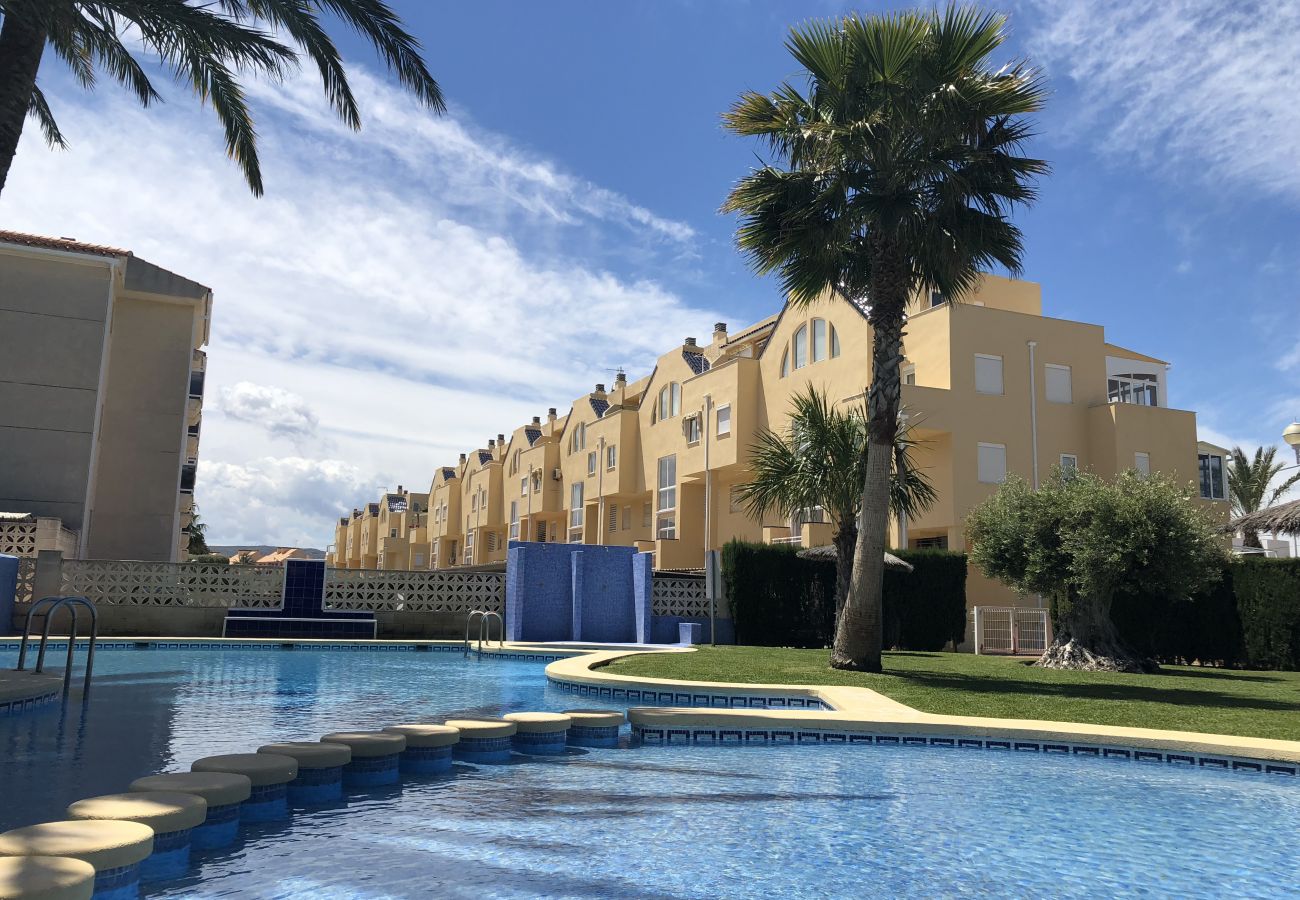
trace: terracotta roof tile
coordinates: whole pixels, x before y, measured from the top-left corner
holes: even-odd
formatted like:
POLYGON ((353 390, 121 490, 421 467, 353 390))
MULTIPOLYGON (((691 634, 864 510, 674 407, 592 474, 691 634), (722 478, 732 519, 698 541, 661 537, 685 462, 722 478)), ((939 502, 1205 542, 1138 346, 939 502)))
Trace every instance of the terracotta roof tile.
POLYGON ((70 238, 54 238, 4 230, 0 230, 0 242, 36 248, 114 257, 131 256, 131 251, 100 245, 80 242, 70 238))

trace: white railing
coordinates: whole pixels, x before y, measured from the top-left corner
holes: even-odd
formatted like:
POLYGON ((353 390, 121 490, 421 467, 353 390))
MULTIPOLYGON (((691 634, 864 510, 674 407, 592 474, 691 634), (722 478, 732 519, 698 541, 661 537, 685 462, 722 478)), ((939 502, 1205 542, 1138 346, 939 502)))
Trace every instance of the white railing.
POLYGON ((505 572, 403 571, 330 569, 327 573, 325 589, 325 607, 332 610, 461 613, 482 610, 500 614, 504 612, 505 572))
POLYGON ((207 564, 92 560, 63 560, 61 594, 83 596, 98 605, 272 608, 280 607, 285 569, 278 566, 239 566, 207 564))
POLYGON ((973 608, 975 652, 981 654, 1040 655, 1045 652, 1051 641, 1050 623, 1047 609, 977 606, 973 608))
POLYGON ((663 616, 706 617, 710 616, 710 606, 706 595, 705 578, 701 576, 654 575, 652 590, 652 614, 663 616))
POLYGON ((770 541, 774 545, 801 545, 803 540, 802 535, 797 535, 793 536, 781 537, 774 538, 770 541))

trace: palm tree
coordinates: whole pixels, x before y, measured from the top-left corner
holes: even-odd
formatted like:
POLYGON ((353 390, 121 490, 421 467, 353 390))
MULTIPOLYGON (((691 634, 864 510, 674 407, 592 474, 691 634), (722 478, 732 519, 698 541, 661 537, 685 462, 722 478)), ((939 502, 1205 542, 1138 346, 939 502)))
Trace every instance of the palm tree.
POLYGON ((951 5, 943 12, 910 12, 812 22, 792 30, 786 46, 802 68, 806 89, 786 82, 769 95, 746 91, 724 116, 724 126, 737 134, 762 138, 780 162, 758 168, 735 185, 722 209, 740 214, 737 242, 760 274, 777 273, 792 305, 803 308, 834 291, 865 310, 873 330, 871 380, 868 396, 869 452, 851 587, 836 629, 832 666, 880 672, 883 555, 888 525, 889 463, 898 427, 901 347, 906 306, 925 287, 959 301, 977 286, 981 271, 995 264, 1018 273, 1022 254, 1021 231, 1008 219, 1013 206, 1033 200, 1032 178, 1048 171, 1046 163, 1020 154, 1032 131, 1025 116, 1041 109, 1046 91, 1037 70, 1022 62, 994 69, 988 59, 1004 40, 1005 18, 951 5))
POLYGON ((401 83, 428 107, 439 113, 446 110, 441 91, 420 57, 420 43, 403 28, 400 18, 381 0, 121 0, 0 0, 0 187, 2 191, 28 114, 35 118, 52 148, 67 145, 36 79, 46 45, 67 64, 82 87, 93 88, 100 67, 124 86, 146 107, 160 98, 135 52, 140 47, 192 88, 202 102, 211 104, 224 129, 228 155, 240 166, 254 196, 263 192, 253 119, 239 79, 248 74, 280 78, 306 55, 318 69, 326 95, 341 120, 354 129, 360 128, 360 117, 339 52, 320 21, 323 12, 338 17, 371 42, 401 83))
MULTIPOLYGON (((1257 447, 1252 462, 1240 447, 1233 447, 1227 473, 1229 494, 1234 518, 1274 506, 1300 479, 1300 472, 1292 475, 1270 491, 1270 485, 1277 475, 1287 467, 1283 463, 1274 461, 1276 447, 1257 447)), ((1257 530, 1243 528, 1243 543, 1245 547, 1262 549, 1257 530)))
POLYGON ((207 524, 200 520, 197 504, 193 510, 191 522, 188 529, 189 537, 187 552, 193 555, 209 555, 210 550, 206 542, 206 532, 207 524))
MULTIPOLYGON (((868 452, 866 416, 862 409, 834 410, 825 393, 810 385, 806 392, 793 396, 790 422, 783 433, 761 429, 751 451, 750 480, 738 486, 737 494, 751 518, 759 521, 773 513, 791 517, 819 506, 830 520, 836 552, 836 577, 835 607, 837 621, 848 592, 858 534, 858 523, 868 452)), ((929 508, 938 497, 928 478, 913 465, 910 451, 913 444, 904 427, 896 433, 889 486, 891 514, 913 517, 929 508)))

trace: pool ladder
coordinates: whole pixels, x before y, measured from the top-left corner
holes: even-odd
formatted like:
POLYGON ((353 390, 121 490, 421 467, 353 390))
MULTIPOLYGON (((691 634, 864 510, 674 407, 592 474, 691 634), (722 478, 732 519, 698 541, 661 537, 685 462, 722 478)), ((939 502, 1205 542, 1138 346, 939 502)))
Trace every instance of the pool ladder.
POLYGON ((32 605, 27 614, 16 671, 24 671, 28 647, 34 617, 41 612, 45 616, 36 663, 33 672, 38 674, 43 672, 47 647, 54 615, 60 608, 67 607, 71 615, 71 625, 68 640, 67 657, 63 677, 65 695, 70 687, 74 656, 77 639, 77 609, 80 605, 90 612, 90 629, 83 690, 88 690, 91 682, 97 633, 97 612, 93 604, 84 596, 44 597, 32 605))
POLYGON ((467 657, 470 650, 470 629, 475 618, 479 616, 479 625, 478 652, 482 652, 484 642, 490 643, 490 628, 488 624, 490 619, 495 619, 499 624, 498 637, 498 648, 503 647, 504 625, 501 615, 493 611, 479 610, 473 610, 467 617, 464 646, 464 653, 467 657))

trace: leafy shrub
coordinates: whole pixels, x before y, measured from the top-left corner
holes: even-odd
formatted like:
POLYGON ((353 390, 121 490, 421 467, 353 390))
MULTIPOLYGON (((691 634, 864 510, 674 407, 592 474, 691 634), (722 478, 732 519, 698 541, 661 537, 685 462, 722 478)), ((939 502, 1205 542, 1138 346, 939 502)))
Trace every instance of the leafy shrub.
MULTIPOLYGON (((835 570, 834 562, 800 559, 797 547, 731 541, 722 550, 722 568, 732 611, 737 643, 758 646, 825 647, 833 641, 835 570)), ((913 650, 941 650, 949 641, 960 642, 965 632, 966 613, 965 594, 966 558, 963 554, 930 550, 895 552, 915 567, 912 574, 886 568, 884 584, 884 645, 913 650)))

